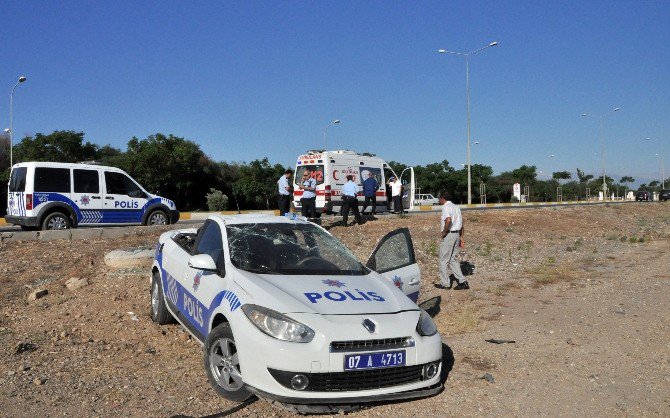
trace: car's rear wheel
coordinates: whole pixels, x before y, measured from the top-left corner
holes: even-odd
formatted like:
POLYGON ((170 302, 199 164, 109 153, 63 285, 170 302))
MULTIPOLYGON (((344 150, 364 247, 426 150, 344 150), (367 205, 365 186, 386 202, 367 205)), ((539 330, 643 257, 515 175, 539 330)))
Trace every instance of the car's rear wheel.
POLYGON ((153 321, 161 325, 170 323, 173 319, 166 306, 160 277, 157 271, 152 274, 151 301, 151 316, 153 321))
POLYGON ((206 339, 203 351, 204 357, 204 364, 209 381, 219 395, 231 401, 242 402, 251 397, 252 395, 247 388, 244 382, 239 362, 238 351, 232 331, 228 323, 223 323, 212 329, 206 339))
POLYGON ((147 225, 165 225, 169 224, 169 219, 166 213, 162 210, 154 210, 149 216, 147 220, 147 225))
POLYGON ((42 223, 42 230, 60 230, 69 229, 71 226, 69 217, 64 214, 60 212, 53 212, 47 216, 42 223))

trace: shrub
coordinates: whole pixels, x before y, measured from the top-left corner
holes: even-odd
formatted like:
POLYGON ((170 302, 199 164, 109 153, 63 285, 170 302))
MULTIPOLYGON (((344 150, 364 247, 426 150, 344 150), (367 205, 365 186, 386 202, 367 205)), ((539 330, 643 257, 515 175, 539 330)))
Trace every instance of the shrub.
POLYGON ((206 196, 207 203, 209 211, 223 211, 227 209, 229 197, 225 195, 220 191, 210 187, 210 192, 206 196))

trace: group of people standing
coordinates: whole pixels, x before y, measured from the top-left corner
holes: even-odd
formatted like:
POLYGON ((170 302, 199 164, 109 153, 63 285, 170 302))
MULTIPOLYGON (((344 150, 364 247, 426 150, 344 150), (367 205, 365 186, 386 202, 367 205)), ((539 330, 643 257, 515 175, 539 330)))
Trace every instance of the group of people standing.
MULTIPOLYGON (((439 199, 442 209, 440 219, 439 272, 440 282, 434 286, 440 289, 449 289, 462 290, 469 289, 469 285, 463 274, 457 257, 464 245, 464 227, 460 208, 452 202, 449 192, 442 192, 439 199)), ((353 181, 353 175, 347 175, 347 180, 342 189, 342 213, 344 226, 348 226, 347 222, 350 210, 354 213, 355 221, 360 224, 364 223, 358 208, 358 201, 359 185, 353 181)), ((315 203, 317 182, 312 176, 311 170, 306 169, 300 182, 303 193, 301 200, 301 215, 307 217, 316 218, 316 207, 315 203)), ((291 197, 293 190, 291 182, 293 171, 288 168, 278 181, 278 203, 281 216, 289 212, 291 197)), ((371 214, 376 214, 376 193, 380 186, 373 174, 368 171, 367 176, 362 185, 364 198, 363 213, 371 204, 371 214)), ((392 176, 387 184, 390 188, 394 207, 396 213, 402 213, 402 185, 399 179, 392 176)))
MULTIPOLYGON (((358 202, 359 186, 353 181, 354 175, 347 175, 347 180, 342 189, 342 210, 343 222, 346 227, 350 210, 354 215, 357 223, 363 224, 361 213, 371 206, 371 214, 375 216, 377 207, 376 194, 380 186, 373 174, 369 171, 363 171, 367 175, 362 184, 363 193, 365 200, 361 211, 359 211, 358 202)), ((299 182, 303 193, 301 199, 301 215, 312 218, 316 217, 316 189, 317 183, 309 169, 305 169, 299 182)), ((294 171, 288 168, 278 181, 278 205, 281 217, 290 211, 290 205, 293 188, 291 181, 294 171)), ((402 182, 394 176, 391 176, 387 184, 390 189, 395 213, 403 213, 402 198, 402 182)))

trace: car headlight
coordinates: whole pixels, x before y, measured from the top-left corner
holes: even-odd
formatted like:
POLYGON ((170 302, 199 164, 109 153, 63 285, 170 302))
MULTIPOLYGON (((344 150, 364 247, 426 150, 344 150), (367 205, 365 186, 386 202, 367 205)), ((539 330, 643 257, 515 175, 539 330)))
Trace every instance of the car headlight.
POLYGON ((242 310, 252 323, 262 332, 274 338, 285 341, 303 343, 307 343, 311 341, 315 334, 313 330, 307 326, 270 309, 251 304, 246 304, 242 306, 242 310))
POLYGON ((431 336, 437 333, 437 327, 434 321, 426 311, 422 309, 420 313, 420 317, 416 327, 418 334, 422 336, 431 336))

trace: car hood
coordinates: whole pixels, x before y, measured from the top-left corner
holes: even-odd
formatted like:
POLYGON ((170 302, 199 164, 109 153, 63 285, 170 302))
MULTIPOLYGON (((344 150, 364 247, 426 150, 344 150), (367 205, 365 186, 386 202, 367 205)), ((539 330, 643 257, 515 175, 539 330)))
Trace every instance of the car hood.
POLYGON ((323 315, 389 313, 410 310, 418 310, 417 306, 394 285, 375 272, 362 276, 296 276, 257 274, 238 270, 234 281, 253 298, 253 303, 284 313, 314 313, 323 315))

